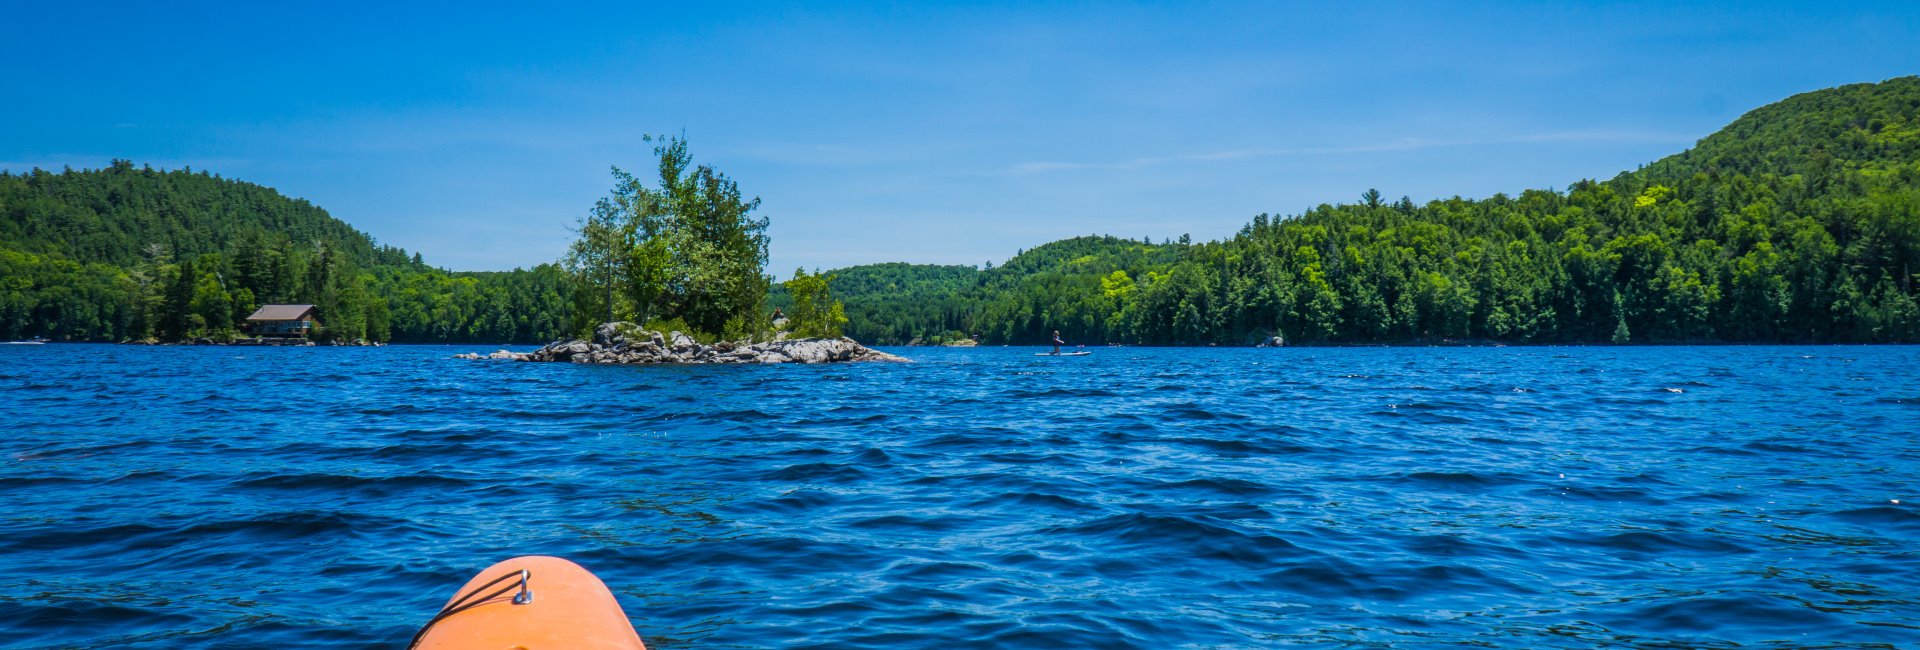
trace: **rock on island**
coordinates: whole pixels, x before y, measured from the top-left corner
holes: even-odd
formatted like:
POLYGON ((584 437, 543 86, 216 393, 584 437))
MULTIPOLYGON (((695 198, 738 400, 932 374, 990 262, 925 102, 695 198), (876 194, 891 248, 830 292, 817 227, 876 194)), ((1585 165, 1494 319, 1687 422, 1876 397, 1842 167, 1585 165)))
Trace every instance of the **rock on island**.
POLYGON ((613 322, 598 326, 591 340, 558 341, 531 352, 519 353, 502 350, 488 354, 472 353, 457 355, 455 358, 608 364, 675 364, 822 363, 864 361, 908 362, 905 358, 868 348, 849 338, 822 338, 786 339, 783 333, 773 341, 760 343, 723 341, 703 346, 686 334, 676 331, 665 333, 645 329, 629 322, 613 322))

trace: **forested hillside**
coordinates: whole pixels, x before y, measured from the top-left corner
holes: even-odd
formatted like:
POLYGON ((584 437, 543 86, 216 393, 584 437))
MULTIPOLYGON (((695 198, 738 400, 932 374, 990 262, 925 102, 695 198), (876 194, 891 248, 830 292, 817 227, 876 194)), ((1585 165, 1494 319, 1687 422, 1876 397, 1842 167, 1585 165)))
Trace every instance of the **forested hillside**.
MULTIPOLYGON (((844 268, 833 272, 831 280, 832 294, 843 302, 848 320, 843 333, 860 341, 879 344, 903 344, 918 338, 934 343, 962 335, 958 332, 973 320, 973 305, 961 295, 978 285, 981 271, 971 266, 921 265, 902 263, 885 263, 844 268)), ((776 284, 769 299, 770 306, 791 311, 793 301, 784 287, 776 284)))
MULTIPOLYGON (((1160 344, 1246 344, 1279 335, 1293 342, 1406 343, 1479 340, 1531 342, 1920 342, 1915 274, 1920 271, 1920 77, 1811 92, 1750 112, 1694 148, 1605 182, 1578 181, 1563 191, 1535 190, 1477 200, 1454 198, 1419 205, 1369 190, 1352 204, 1323 205, 1294 216, 1258 215, 1231 240, 1193 245, 1083 238, 1041 246, 980 275, 973 287, 923 299, 941 310, 910 321, 890 320, 883 334, 898 341, 962 330, 991 343, 1040 343, 1056 328, 1071 341, 1160 344)), ((850 315, 904 298, 896 292, 870 292, 835 283, 850 315)))
POLYGON ((0 339, 42 336, 58 340, 184 339, 233 337, 246 315, 263 303, 309 303, 319 305, 328 336, 344 340, 447 341, 545 340, 559 336, 567 325, 572 293, 568 277, 551 265, 510 273, 451 273, 431 268, 398 248, 383 246, 304 200, 285 197, 272 189, 190 170, 159 171, 116 160, 107 169, 0 173, 0 339))
MULTIPOLYGON (((1229 240, 1202 243, 1083 236, 1025 250, 999 267, 880 264, 829 271, 831 295, 845 302, 846 334, 873 343, 936 342, 974 335, 989 343, 1042 343, 1057 329, 1075 343, 1248 344, 1279 335, 1294 343, 1577 342, 1920 342, 1920 77, 1809 92, 1753 111, 1683 152, 1605 181, 1580 180, 1565 188, 1415 203, 1367 189, 1353 204, 1323 205, 1289 216, 1258 215, 1229 240)), ((746 330, 766 288, 764 221, 725 179, 704 167, 649 190, 630 177, 591 212, 565 270, 552 264, 510 273, 450 273, 375 241, 309 204, 259 186, 186 170, 156 171, 118 160, 105 170, 0 173, 0 338, 100 340, 226 336, 257 303, 298 302, 318 304, 333 337, 404 341, 545 341, 576 331, 610 314, 640 319, 677 318, 711 334, 746 330), (679 195, 721 197, 721 219, 693 211, 679 221, 728 227, 672 227, 679 195), (729 260, 724 273, 686 260, 729 260)), ((765 304, 789 307, 787 289, 775 283, 765 304)))

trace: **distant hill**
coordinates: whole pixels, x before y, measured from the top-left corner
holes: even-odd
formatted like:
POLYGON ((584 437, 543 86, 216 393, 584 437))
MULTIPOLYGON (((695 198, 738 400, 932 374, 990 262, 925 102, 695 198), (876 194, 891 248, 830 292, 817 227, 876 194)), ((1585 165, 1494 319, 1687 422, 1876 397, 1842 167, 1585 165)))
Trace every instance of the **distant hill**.
POLYGON ((56 255, 76 260, 132 267, 157 250, 181 258, 231 251, 245 239, 297 242, 306 246, 320 241, 356 265, 407 265, 412 261, 398 248, 377 245, 372 238, 303 199, 284 196, 272 188, 186 169, 162 171, 116 159, 106 168, 91 170, 0 172, 0 243, 15 251, 56 255))
POLYGON ((1603 342, 1920 342, 1920 311, 1914 290, 1920 267, 1920 77, 1809 92, 1751 111, 1693 148, 1607 181, 1575 181, 1564 191, 1533 190, 1475 200, 1457 198, 1418 205, 1368 190, 1354 203, 1322 206, 1291 216, 1258 215, 1234 237, 1222 242, 1161 244, 1087 236, 1039 246, 981 274, 976 284, 931 294, 835 280, 850 314, 882 313, 881 335, 897 341, 977 333, 989 343, 1044 343, 1055 328, 1077 343, 1245 344, 1280 336, 1293 343, 1603 342), (892 305, 940 305, 918 314, 892 305))
MULTIPOLYGON (((978 286, 982 272, 971 266, 910 264, 895 262, 849 267, 834 271, 830 285, 836 297, 847 305, 848 322, 844 329, 846 335, 861 341, 878 344, 904 344, 921 337, 928 341, 938 338, 960 325, 958 318, 967 308, 958 296, 978 286)), ((776 283, 769 296, 769 306, 789 310, 793 302, 784 287, 776 283)))
POLYGON ((571 288, 562 272, 550 267, 500 274, 456 274, 434 269, 397 247, 385 246, 305 200, 284 196, 274 189, 191 170, 160 171, 118 159, 100 170, 0 172, 0 339, 42 336, 60 340, 93 340, 221 338, 237 335, 247 313, 265 303, 317 303, 330 337, 384 341, 545 341, 562 335, 571 305, 571 288))
POLYGON ((1875 84, 1854 84, 1800 94, 1749 112, 1721 130, 1699 141, 1695 147, 1648 165, 1637 174, 1650 180, 1677 180, 1701 173, 1768 174, 1778 176, 1827 174, 1847 170, 1898 170, 1920 160, 1920 125, 1914 118, 1920 111, 1920 77, 1902 77, 1875 84))
MULTIPOLYGON (((849 320, 845 333, 857 339, 881 344, 904 344, 916 340, 931 344, 990 334, 982 327, 992 327, 995 339, 1042 336, 1047 325, 1046 308, 1030 311, 1028 302, 1043 303, 1054 297, 1078 299, 1081 292, 1063 289, 1062 284, 1078 289, 1099 287, 1101 279, 1116 271, 1139 273, 1178 260, 1180 247, 1104 236, 1086 236, 1052 242, 1021 252, 1001 266, 979 269, 969 266, 888 263, 856 266, 831 271, 834 296, 845 303, 849 320)), ((769 303, 783 308, 791 303, 782 289, 776 288, 769 303)))

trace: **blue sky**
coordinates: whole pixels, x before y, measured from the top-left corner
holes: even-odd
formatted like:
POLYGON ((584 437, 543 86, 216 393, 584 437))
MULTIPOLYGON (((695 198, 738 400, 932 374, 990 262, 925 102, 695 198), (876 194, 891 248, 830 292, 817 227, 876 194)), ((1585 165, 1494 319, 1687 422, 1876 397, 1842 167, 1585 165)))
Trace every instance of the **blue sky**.
POLYGON ((377 4, 275 3, 63 7, 58 3, 14 4, 0 20, 0 49, 9 71, 0 85, 0 168, 102 167, 111 159, 215 171, 309 199, 384 242, 422 252, 430 263, 458 270, 498 270, 555 260, 566 247, 569 225, 609 188, 608 166, 650 170, 646 134, 685 133, 696 157, 735 178, 772 221, 772 273, 888 261, 981 264, 1051 240, 1082 234, 1220 239, 1259 213, 1292 214, 1376 187, 1392 198, 1478 197, 1606 177, 1683 149, 1748 110, 1802 91, 1920 73, 1920 3, 1518 4, 1016 3, 992 4, 615 4, 554 9, 472 3, 398 9, 377 4))

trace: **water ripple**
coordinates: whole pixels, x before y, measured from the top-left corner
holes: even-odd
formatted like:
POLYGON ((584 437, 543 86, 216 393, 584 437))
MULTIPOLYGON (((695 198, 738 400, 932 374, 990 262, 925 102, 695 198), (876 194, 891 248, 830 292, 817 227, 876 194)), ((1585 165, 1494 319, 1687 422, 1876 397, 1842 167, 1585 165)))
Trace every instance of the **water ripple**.
POLYGON ((1920 418, 1920 348, 1105 349, 1083 358, 1035 358, 1030 349, 905 349, 915 365, 634 368, 452 362, 448 347, 245 349, 49 345, 0 350, 0 397, 12 406, 0 452, 0 603, 7 644, 22 647, 396 647, 474 571, 511 554, 544 553, 573 557, 610 583, 650 647, 1525 647, 1901 647, 1920 635, 1920 418))

